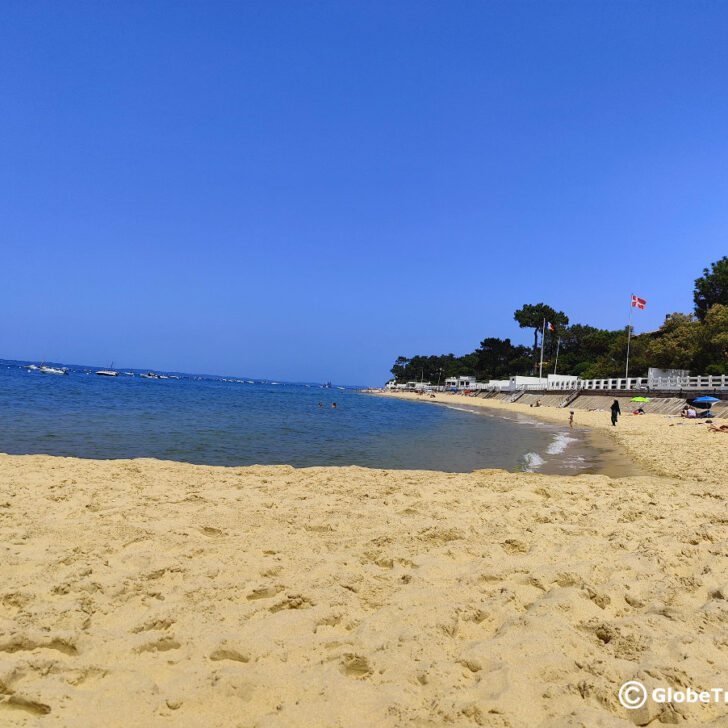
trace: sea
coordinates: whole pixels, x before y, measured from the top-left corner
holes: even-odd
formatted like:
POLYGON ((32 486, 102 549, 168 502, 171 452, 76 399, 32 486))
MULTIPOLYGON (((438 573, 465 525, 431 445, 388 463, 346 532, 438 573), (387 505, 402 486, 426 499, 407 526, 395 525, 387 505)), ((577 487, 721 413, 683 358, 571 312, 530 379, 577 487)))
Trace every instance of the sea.
POLYGON ((68 376, 44 374, 27 366, 38 362, 0 361, 0 452, 15 454, 43 454, 99 459, 153 458, 201 464, 231 466, 288 464, 296 467, 353 465, 389 469, 423 469, 462 473, 490 467, 521 471, 576 473, 595 470, 599 456, 580 432, 514 415, 498 416, 464 406, 446 406, 374 396, 350 387, 325 388, 320 385, 158 372, 169 379, 142 378, 140 370, 129 369, 115 377, 97 376, 94 367, 70 366, 68 376))

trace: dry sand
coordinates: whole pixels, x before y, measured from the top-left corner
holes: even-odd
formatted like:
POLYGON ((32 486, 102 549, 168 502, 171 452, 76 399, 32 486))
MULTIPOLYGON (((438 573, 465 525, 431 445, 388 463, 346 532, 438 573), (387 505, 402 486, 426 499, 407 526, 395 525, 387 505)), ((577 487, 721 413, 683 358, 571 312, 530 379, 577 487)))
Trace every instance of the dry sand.
POLYGON ((698 432, 698 426, 666 428, 649 418, 624 418, 621 430, 642 459, 683 476, 612 479, 602 475, 554 476, 487 470, 466 474, 338 468, 295 469, 288 467, 217 468, 147 460, 105 462, 53 457, 0 455, 0 605, 0 726, 250 727, 491 726, 503 727, 625 726, 655 721, 728 726, 726 705, 647 705, 630 712, 617 702, 618 687, 627 679, 641 679, 649 686, 728 687, 728 487, 722 479, 727 464, 728 436, 698 432), (699 464, 689 479, 681 463, 699 464))

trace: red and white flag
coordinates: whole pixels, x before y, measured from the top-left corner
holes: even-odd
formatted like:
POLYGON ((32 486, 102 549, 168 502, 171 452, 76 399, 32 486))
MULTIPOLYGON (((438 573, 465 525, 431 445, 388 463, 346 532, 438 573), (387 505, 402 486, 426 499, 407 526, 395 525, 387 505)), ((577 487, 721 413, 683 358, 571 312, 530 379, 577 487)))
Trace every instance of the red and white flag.
POLYGON ((551 331, 555 331, 555 329, 554 325, 549 322, 546 322, 546 328, 551 331))
POLYGON ((632 294, 631 306, 639 309, 644 310, 646 304, 646 300, 638 297, 632 294))

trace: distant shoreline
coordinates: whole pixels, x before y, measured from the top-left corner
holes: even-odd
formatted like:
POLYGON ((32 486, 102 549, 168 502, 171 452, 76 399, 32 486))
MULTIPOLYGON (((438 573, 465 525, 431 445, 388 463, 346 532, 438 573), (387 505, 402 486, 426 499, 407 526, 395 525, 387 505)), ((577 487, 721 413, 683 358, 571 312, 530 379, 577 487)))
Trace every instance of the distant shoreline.
MULTIPOLYGON (((638 468, 655 475, 685 479, 697 477, 701 481, 720 482, 720 475, 726 467, 726 450, 717 439, 720 435, 711 435, 704 424, 679 418, 649 413, 644 415, 634 415, 630 412, 623 412, 616 427, 611 427, 609 411, 575 410, 575 427, 588 428, 595 447, 603 450, 605 473, 614 472, 614 465, 625 456, 638 468)), ((510 403, 455 394, 436 393, 434 397, 406 393, 372 392, 372 395, 427 403, 464 404, 475 409, 480 408, 493 412, 514 413, 555 424, 568 425, 569 409, 549 406, 533 407, 516 402, 510 403)))
MULTIPOLYGON (((586 460, 585 466, 571 472, 562 460, 557 458, 551 459, 538 468, 537 472, 548 475, 560 475, 599 474, 614 478, 641 476, 649 473, 606 433, 588 424, 581 424, 570 431, 577 441, 563 452, 571 457, 580 457, 586 460)), ((543 422, 568 428, 568 413, 565 422, 552 416, 545 415, 545 410, 559 410, 553 407, 525 408, 508 407, 499 402, 451 394, 437 395, 433 400, 429 396, 404 393, 388 393, 372 392, 372 394, 444 406, 458 405, 458 407, 473 406, 492 416, 502 417, 507 413, 532 422, 543 422)))

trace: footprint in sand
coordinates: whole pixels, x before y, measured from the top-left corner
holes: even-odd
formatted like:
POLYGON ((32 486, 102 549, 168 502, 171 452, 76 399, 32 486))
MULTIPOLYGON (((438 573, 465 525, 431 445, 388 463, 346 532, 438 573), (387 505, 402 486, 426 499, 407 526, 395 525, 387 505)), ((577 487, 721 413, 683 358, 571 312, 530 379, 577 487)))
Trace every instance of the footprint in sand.
POLYGON ((153 652, 161 652, 179 649, 181 645, 173 636, 163 636, 155 639, 146 641, 134 648, 134 652, 138 653, 153 652))
POLYGON ((274 597, 283 590, 283 587, 279 585, 264 585, 256 588, 247 594, 246 599, 250 601, 274 597))
POLYGON ((347 677, 351 677, 355 679, 362 679, 371 674, 373 670, 367 658, 364 656, 353 653, 347 653, 342 656, 341 667, 342 671, 347 677))
POLYGON ((217 661, 228 660, 241 663, 248 663, 251 659, 251 653, 235 641, 225 639, 220 641, 216 648, 211 651, 209 655, 210 660, 217 661))
POLYGON ((13 709, 21 710, 37 716, 50 714, 52 708, 48 705, 39 701, 16 694, 12 694, 4 703, 0 703, 0 708, 13 709))

